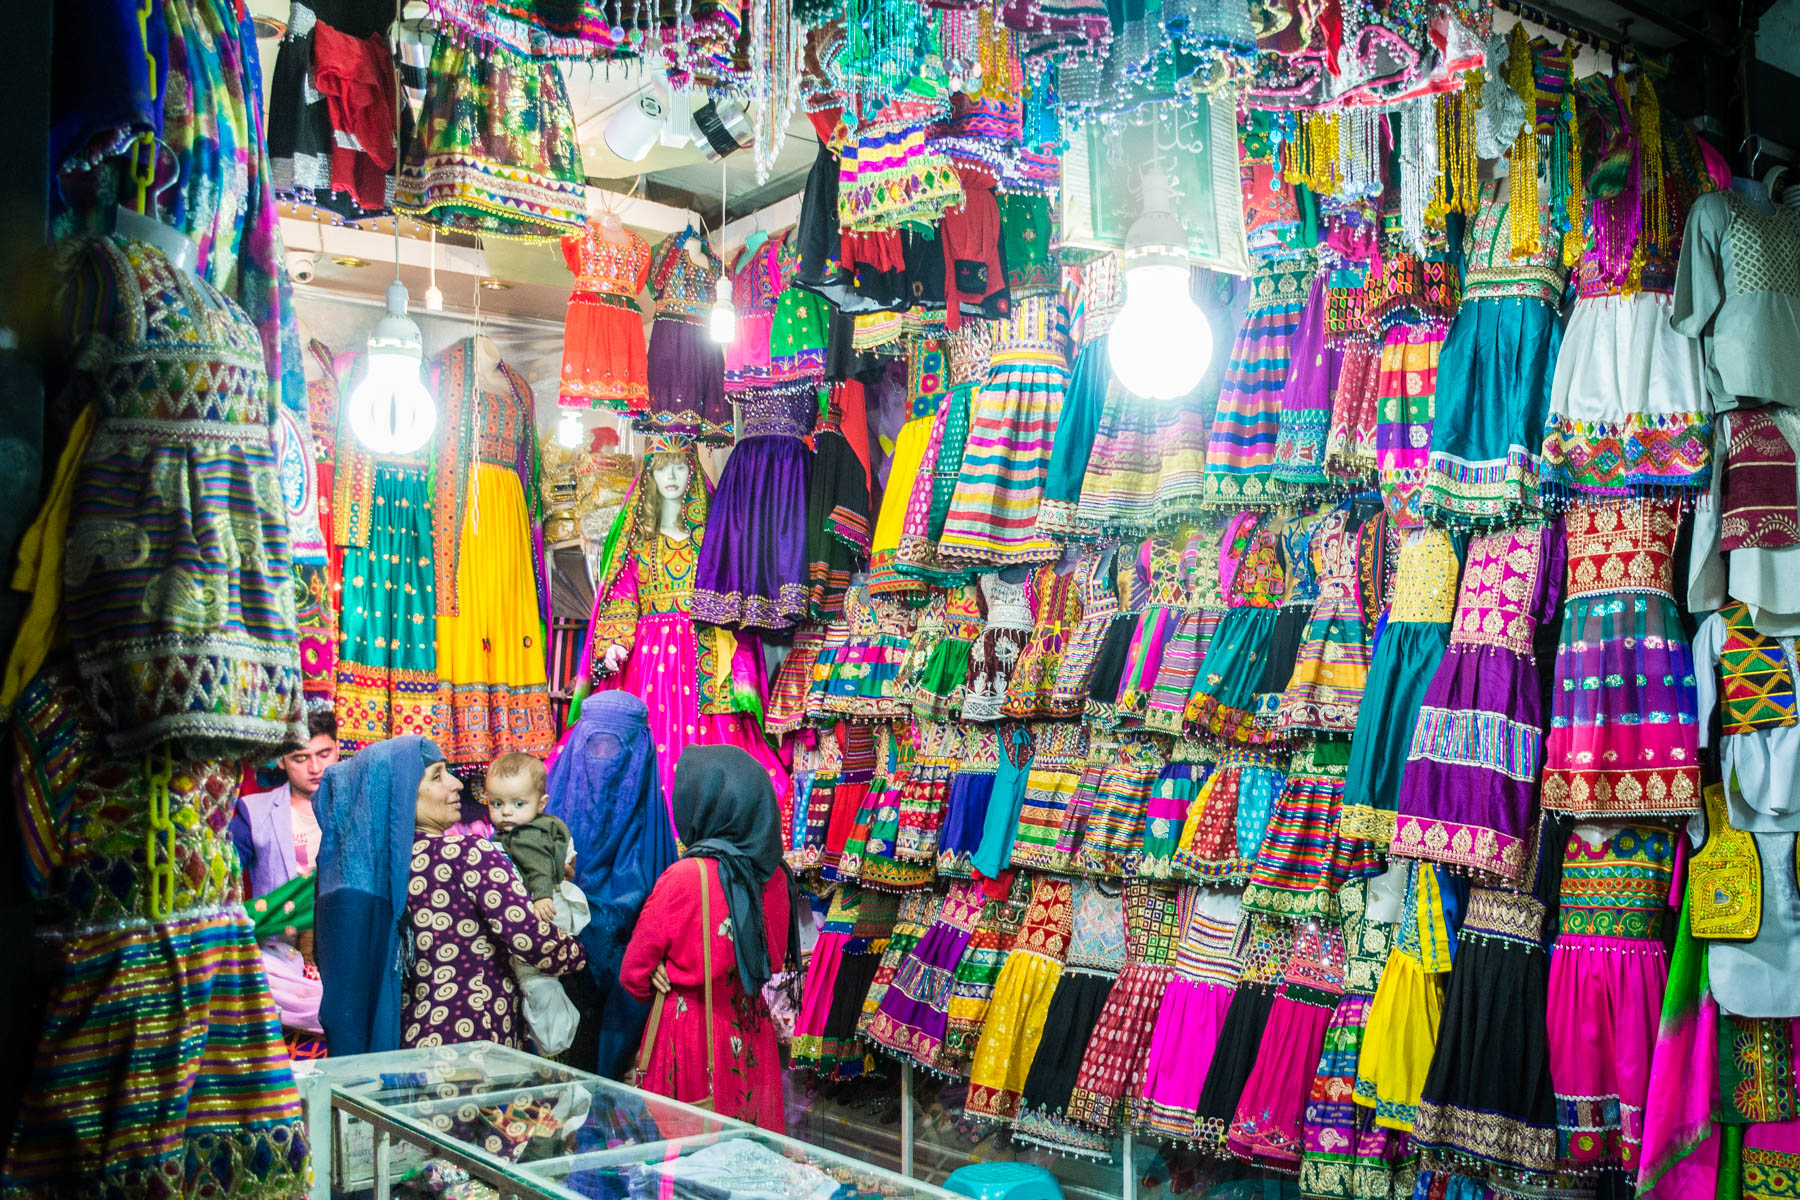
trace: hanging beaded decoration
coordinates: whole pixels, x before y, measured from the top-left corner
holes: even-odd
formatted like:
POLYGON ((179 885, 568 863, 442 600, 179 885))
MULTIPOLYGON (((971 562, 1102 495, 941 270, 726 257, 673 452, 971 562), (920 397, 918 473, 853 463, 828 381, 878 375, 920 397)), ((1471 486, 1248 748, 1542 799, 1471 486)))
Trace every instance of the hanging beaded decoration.
POLYGON ((1378 197, 1382 190, 1382 151, 1386 117, 1378 110, 1359 108, 1347 112, 1340 124, 1340 195, 1359 199, 1378 197))
POLYGON ((927 56, 941 57, 937 50, 936 26, 932 12, 913 0, 845 0, 843 21, 845 36, 825 66, 833 88, 845 96, 845 121, 853 125, 880 110, 919 77, 921 64, 927 56))
POLYGON ((1401 230, 1406 243, 1414 252, 1422 255, 1427 252, 1427 205, 1442 200, 1442 181, 1434 123, 1438 109, 1438 100, 1430 95, 1402 102, 1396 112, 1399 123, 1401 150, 1399 157, 1401 230))
POLYGON ((1474 216, 1479 192, 1475 121, 1482 94, 1482 72, 1477 69, 1463 74, 1461 89, 1440 94, 1436 101, 1436 120, 1437 160, 1442 170, 1433 175, 1432 199, 1426 209, 1426 221, 1432 228, 1443 229, 1449 213, 1454 212, 1474 216))
POLYGON ((789 125, 798 106, 804 31, 794 18, 792 0, 752 0, 749 51, 749 94, 754 143, 753 155, 758 185, 766 182, 784 146, 789 125))
POLYGON ((1514 259, 1530 258, 1541 250, 1538 180, 1538 144, 1535 120, 1537 92, 1529 37, 1522 22, 1514 26, 1510 35, 1506 80, 1520 99, 1531 118, 1508 153, 1510 188, 1509 214, 1511 238, 1510 257, 1514 259))
POLYGON ((1565 267, 1572 269, 1578 265, 1586 249, 1585 181, 1582 169, 1580 127, 1573 88, 1564 97, 1558 140, 1562 145, 1559 171, 1564 180, 1565 194, 1566 227, 1563 235, 1562 258, 1565 267))
POLYGON ((1664 165, 1660 104, 1649 70, 1640 71, 1634 98, 1633 121, 1639 152, 1640 192, 1643 232, 1637 257, 1640 266, 1645 253, 1642 243, 1647 241, 1657 254, 1666 256, 1669 250, 1671 229, 1670 208, 1664 165))

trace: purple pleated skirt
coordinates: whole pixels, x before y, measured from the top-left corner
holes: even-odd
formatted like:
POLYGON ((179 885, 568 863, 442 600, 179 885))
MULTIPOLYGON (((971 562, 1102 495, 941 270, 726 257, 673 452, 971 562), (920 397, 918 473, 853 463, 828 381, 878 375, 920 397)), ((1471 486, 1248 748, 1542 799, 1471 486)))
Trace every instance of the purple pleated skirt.
POLYGON ((733 438, 733 409, 724 392, 724 347, 712 340, 703 326, 671 318, 658 318, 653 324, 647 350, 648 410, 635 421, 643 432, 673 434, 727 443, 733 438))
POLYGON ((744 629, 784 630, 799 624, 808 613, 808 566, 806 520, 811 455, 799 437, 772 433, 740 440, 728 459, 710 504, 706 529, 698 555, 690 612, 696 621, 744 629))

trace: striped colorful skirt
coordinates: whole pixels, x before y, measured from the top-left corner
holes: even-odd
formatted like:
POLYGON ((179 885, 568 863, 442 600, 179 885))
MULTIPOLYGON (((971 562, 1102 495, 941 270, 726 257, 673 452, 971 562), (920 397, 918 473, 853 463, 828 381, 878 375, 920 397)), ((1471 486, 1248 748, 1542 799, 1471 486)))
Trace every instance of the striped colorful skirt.
POLYGON ((943 558, 957 563, 999 566, 1055 560, 1059 552, 1057 544, 1037 532, 1036 525, 1051 453, 1051 440, 1062 410, 1069 373, 1051 355, 1020 362, 996 362, 974 401, 969 436, 938 548, 943 558))
POLYGON ((1320 741, 1294 755, 1293 767, 1273 808, 1244 896, 1244 908, 1294 920, 1337 917, 1337 890, 1352 876, 1379 873, 1372 846, 1368 842, 1340 837, 1339 822, 1350 746, 1341 741, 1320 741))
POLYGON ((1423 527, 1423 486, 1430 455, 1439 362, 1447 330, 1441 322, 1422 324, 1398 324, 1389 329, 1382 344, 1376 385, 1375 459, 1377 479, 1388 512, 1398 529, 1423 527))
POLYGON ((1105 391, 1104 406, 1080 491, 1076 527, 1088 532, 1148 530, 1154 524, 1156 491, 1161 469, 1160 445, 1167 421, 1167 404, 1132 396, 1127 390, 1113 382, 1105 391))
POLYGON ((382 463, 375 468, 368 546, 347 546, 343 559, 340 622, 342 640, 338 657, 335 705, 341 749, 348 753, 391 737, 418 734, 445 745, 450 731, 449 712, 441 703, 438 678, 438 618, 432 556, 432 494, 424 467, 382 463))
POLYGON ((1222 753, 1218 767, 1206 778, 1189 810, 1174 857, 1174 870, 1178 876, 1204 882, 1245 882, 1258 857, 1275 799, 1283 789, 1289 758, 1285 752, 1252 747, 1231 746, 1222 753))
POLYGON ((1364 336, 1357 336, 1348 341, 1343 350, 1343 363, 1338 375, 1326 448, 1326 470, 1337 478, 1361 481, 1373 476, 1376 464, 1376 440, 1379 415, 1379 382, 1382 360, 1382 345, 1364 336))
POLYGON ((110 929, 51 942, 56 978, 0 1185, 9 1197, 55 1199, 72 1196, 202 1196, 249 1200, 304 1193, 310 1179, 308 1138, 285 1044, 271 1004, 251 923, 235 904, 228 910, 198 911, 153 925, 110 929))
POLYGON ((1204 490, 1207 503, 1223 506, 1271 503, 1280 498, 1281 490, 1271 479, 1284 384, 1290 369, 1293 340, 1300 324, 1303 299, 1296 291, 1250 313, 1238 331, 1227 365, 1208 442, 1204 490))
POLYGON ((483 762, 512 751, 542 756, 557 739, 550 711, 530 517, 518 476, 512 469, 481 461, 474 469, 471 504, 464 518, 458 567, 458 613, 439 617, 437 663, 449 702, 452 731, 441 747, 452 762, 483 762))
POLYGON ((1327 1029, 1306 1104, 1299 1184, 1301 1195, 1326 1200, 1349 1200, 1411 1194, 1406 1182, 1411 1173, 1409 1139, 1403 1134, 1375 1125, 1369 1113, 1355 1105, 1350 1095, 1371 1003, 1368 996, 1350 993, 1339 1001, 1327 1029))

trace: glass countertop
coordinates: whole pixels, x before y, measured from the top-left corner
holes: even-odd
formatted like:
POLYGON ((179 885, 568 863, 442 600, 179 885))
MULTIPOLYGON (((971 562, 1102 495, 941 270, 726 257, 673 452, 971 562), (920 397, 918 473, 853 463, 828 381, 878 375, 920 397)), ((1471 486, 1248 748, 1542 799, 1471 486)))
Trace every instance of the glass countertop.
MULTIPOLYGON (((698 1163, 755 1164, 762 1153, 818 1168, 832 1183, 811 1172, 764 1173, 756 1185, 737 1184, 717 1200, 739 1195, 765 1200, 945 1200, 950 1192, 708 1111, 496 1044, 472 1043, 311 1061, 306 1072, 328 1082, 335 1103, 354 1121, 360 1110, 390 1125, 404 1143, 460 1151, 498 1177, 537 1194, 567 1200, 578 1198, 683 1200, 695 1193, 658 1175, 700 1168, 667 1166, 705 1151, 698 1163)), ((400 1171, 417 1164, 417 1156, 402 1157, 400 1171)))

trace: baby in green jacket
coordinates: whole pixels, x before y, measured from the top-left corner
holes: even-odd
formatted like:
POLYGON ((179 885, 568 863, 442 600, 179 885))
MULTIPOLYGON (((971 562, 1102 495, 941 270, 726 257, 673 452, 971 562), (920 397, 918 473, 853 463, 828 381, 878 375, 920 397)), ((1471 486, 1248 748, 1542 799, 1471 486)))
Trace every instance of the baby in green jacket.
MULTIPOLYGON (((511 752, 498 756, 487 770, 485 796, 496 837, 521 874, 534 914, 568 933, 579 933, 589 920, 588 900, 568 878, 572 870, 571 833, 562 820, 543 812, 547 801, 547 773, 543 762, 529 755, 511 752)), ((579 1016, 559 981, 515 960, 513 969, 524 994, 523 1013, 541 1054, 555 1058, 571 1044, 579 1016)))

